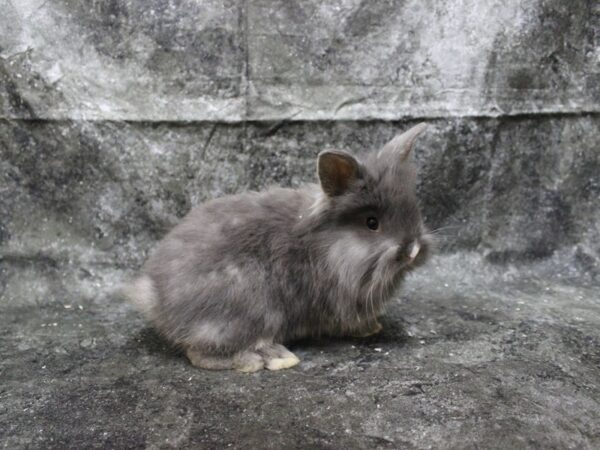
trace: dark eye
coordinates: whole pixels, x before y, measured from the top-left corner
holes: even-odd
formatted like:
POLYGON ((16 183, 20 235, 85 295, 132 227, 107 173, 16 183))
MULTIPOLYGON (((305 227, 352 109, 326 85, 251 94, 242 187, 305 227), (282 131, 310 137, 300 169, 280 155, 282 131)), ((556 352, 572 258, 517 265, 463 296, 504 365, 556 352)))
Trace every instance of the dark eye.
POLYGON ((372 230, 377 230, 379 225, 378 222, 377 218, 370 216, 372 217, 368 217, 366 221, 367 227, 372 230))

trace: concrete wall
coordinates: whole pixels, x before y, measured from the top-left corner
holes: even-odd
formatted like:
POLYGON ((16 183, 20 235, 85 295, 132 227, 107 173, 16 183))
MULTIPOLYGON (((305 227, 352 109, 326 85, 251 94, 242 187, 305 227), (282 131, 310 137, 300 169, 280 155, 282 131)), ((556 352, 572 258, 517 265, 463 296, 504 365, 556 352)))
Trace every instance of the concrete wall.
POLYGON ((433 125, 418 145, 416 157, 421 169, 420 192, 428 223, 433 228, 444 227, 444 251, 478 251, 493 263, 553 260, 559 271, 592 279, 599 275, 600 231, 600 152, 597 145, 600 132, 600 4, 591 0, 337 1, 162 1, 0 0, 0 247, 5 293, 20 296, 23 275, 33 276, 40 297, 75 289, 93 296, 98 286, 113 285, 124 272, 140 265, 148 248, 192 206, 205 199, 271 183, 294 185, 314 178, 314 157, 322 148, 374 149, 410 124, 423 120, 433 125))
POLYGON ((214 1, 157 0, 83 1, 3 0, 1 17, 3 73, 2 117, 77 120, 188 121, 239 122, 245 120, 396 120, 412 117, 504 116, 521 114, 598 112, 600 77, 597 27, 600 8, 596 2, 582 0, 460 1, 292 1, 284 0, 214 1))
POLYGON ((392 448, 600 448, 600 147, 600 2, 593 0, 0 0, 0 448, 392 448), (429 227, 440 228, 441 254, 410 276, 382 319, 383 332, 374 338, 300 343, 291 348, 303 362, 288 371, 247 375, 196 370, 162 340, 133 309, 111 291, 141 265, 149 248, 193 205, 205 199, 273 183, 296 186, 315 177, 315 156, 322 148, 376 149, 398 132, 424 119, 431 127, 417 143, 415 157, 420 169, 420 197, 429 227))

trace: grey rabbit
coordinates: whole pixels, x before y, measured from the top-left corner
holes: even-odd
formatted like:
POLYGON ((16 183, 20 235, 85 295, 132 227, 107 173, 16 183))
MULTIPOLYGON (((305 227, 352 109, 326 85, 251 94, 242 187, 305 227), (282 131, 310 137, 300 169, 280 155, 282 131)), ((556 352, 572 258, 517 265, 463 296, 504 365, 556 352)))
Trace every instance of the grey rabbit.
POLYGON ((141 274, 126 287, 126 295, 153 323, 166 338, 183 349, 194 366, 209 369, 236 369, 243 372, 253 372, 262 369, 277 370, 292 367, 300 360, 282 344, 300 338, 327 335, 367 336, 381 331, 378 319, 383 307, 393 296, 405 273, 424 263, 431 249, 431 238, 423 225, 415 194, 416 170, 408 158, 416 138, 426 127, 422 123, 397 136, 379 151, 368 153, 361 160, 345 151, 323 151, 318 155, 317 170, 320 184, 308 184, 297 189, 271 188, 261 192, 248 192, 211 200, 192 210, 160 243, 144 266, 141 274))

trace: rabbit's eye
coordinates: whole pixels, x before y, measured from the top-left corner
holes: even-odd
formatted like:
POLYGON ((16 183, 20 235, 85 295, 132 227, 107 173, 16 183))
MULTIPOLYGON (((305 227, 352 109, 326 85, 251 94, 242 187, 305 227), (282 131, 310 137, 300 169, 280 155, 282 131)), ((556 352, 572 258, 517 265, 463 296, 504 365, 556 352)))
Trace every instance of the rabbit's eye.
POLYGON ((366 221, 367 227, 372 230, 377 230, 379 225, 378 222, 377 218, 370 216, 372 217, 368 217, 366 221))

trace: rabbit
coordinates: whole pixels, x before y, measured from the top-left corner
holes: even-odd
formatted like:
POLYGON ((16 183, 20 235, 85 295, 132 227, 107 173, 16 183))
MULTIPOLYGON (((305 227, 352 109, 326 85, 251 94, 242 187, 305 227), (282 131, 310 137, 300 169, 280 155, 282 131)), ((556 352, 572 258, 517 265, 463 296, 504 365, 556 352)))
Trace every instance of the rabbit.
POLYGON ((261 192, 248 192, 210 200, 194 209, 161 241, 144 266, 139 276, 126 287, 126 295, 149 319, 168 340, 182 348, 193 366, 208 369, 235 369, 246 373, 262 369, 277 370, 295 366, 300 360, 283 344, 302 338, 324 336, 367 336, 381 331, 378 319, 385 304, 391 299, 406 273, 423 264, 430 253, 431 239, 422 221, 415 194, 416 170, 408 159, 415 139, 427 126, 422 123, 394 138, 379 151, 368 153, 361 160, 346 151, 328 150, 320 152, 317 161, 318 184, 308 184, 298 188, 271 188, 261 192))

